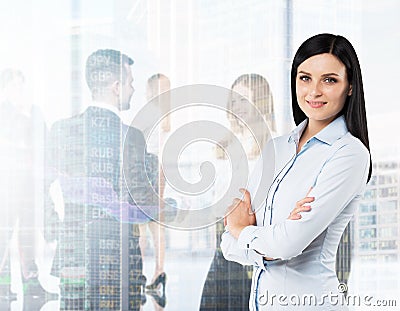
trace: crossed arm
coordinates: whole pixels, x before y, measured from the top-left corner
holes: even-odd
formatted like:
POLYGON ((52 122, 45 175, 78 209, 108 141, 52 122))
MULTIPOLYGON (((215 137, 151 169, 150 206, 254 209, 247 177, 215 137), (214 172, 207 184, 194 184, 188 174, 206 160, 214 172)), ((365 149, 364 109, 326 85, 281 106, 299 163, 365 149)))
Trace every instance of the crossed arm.
MULTIPOLYGON (((224 224, 228 229, 230 233, 234 238, 238 239, 242 230, 248 226, 256 226, 256 216, 251 207, 251 197, 249 192, 245 189, 240 189, 244 196, 244 199, 242 200, 235 198, 233 203, 228 209, 228 215, 224 219, 224 224)), ((307 197, 312 189, 311 187, 306 196, 306 197, 296 203, 296 206, 289 215, 287 219, 294 220, 298 220, 302 218, 300 212, 307 212, 311 210, 311 206, 305 204, 313 202, 315 198, 313 197, 307 197)), ((265 259, 270 260, 274 260, 274 258, 268 257, 264 257, 265 259)), ((257 250, 254 251, 258 253, 257 250)))
POLYGON ((226 259, 236 261, 243 264, 261 264, 262 257, 288 259, 298 255, 320 234, 325 230, 356 196, 363 192, 367 179, 369 164, 369 153, 355 153, 351 150, 340 150, 322 169, 315 185, 311 191, 312 196, 299 201, 287 220, 280 223, 263 227, 256 226, 256 220, 255 215, 251 215, 251 207, 250 194, 245 192, 245 196, 243 201, 236 199, 231 207, 231 211, 225 219, 228 231, 223 234, 221 248, 226 259), (312 208, 305 208, 307 202, 312 208), (301 215, 298 214, 307 211, 301 215))

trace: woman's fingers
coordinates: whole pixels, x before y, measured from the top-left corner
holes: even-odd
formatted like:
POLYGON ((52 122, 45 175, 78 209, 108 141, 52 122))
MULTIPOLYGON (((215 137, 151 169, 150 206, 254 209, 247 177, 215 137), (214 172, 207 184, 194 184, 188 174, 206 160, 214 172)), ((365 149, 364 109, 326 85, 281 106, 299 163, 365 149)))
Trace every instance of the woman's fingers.
POLYGON ((290 214, 288 218, 288 219, 292 219, 294 220, 302 218, 300 217, 302 216, 298 213, 305 212, 307 212, 311 210, 311 207, 309 206, 303 206, 299 208, 295 208, 290 214))
POLYGON ((301 200, 296 203, 296 207, 300 207, 304 205, 306 203, 310 203, 314 201, 316 199, 313 197, 307 197, 301 200))
POLYGON ((288 219, 293 220, 297 220, 301 218, 301 215, 299 214, 293 214, 291 213, 288 218, 288 219))
POLYGON ((289 219, 296 220, 301 218, 301 215, 298 213, 310 211, 311 209, 312 208, 308 205, 303 205, 305 204, 313 202, 315 199, 315 197, 311 197, 307 196, 309 195, 313 188, 314 187, 310 187, 305 198, 296 202, 296 206, 290 214, 288 218, 289 219))
POLYGON ((313 202, 316 199, 313 197, 307 197, 301 200, 296 203, 296 206, 290 214, 288 218, 289 219, 296 220, 301 218, 301 216, 299 213, 303 212, 307 212, 311 210, 311 206, 308 205, 304 205, 304 204, 313 202))
POLYGON ((309 211, 311 210, 311 206, 307 205, 303 205, 303 206, 298 207, 293 210, 292 213, 296 214, 300 212, 309 211))
POLYGON ((309 205, 305 206, 304 206, 297 208, 293 211, 294 213, 295 214, 299 214, 297 213, 309 211, 311 210, 311 206, 307 206, 309 205))
POLYGON ((228 208, 225 214, 224 221, 224 226, 228 226, 232 228, 236 226, 242 226, 240 227, 251 225, 256 225, 256 216, 252 209, 251 204, 251 199, 250 194, 247 190, 242 188, 240 191, 243 195, 242 199, 237 198, 233 199, 232 204, 228 208))
POLYGON ((254 213, 251 207, 249 192, 245 189, 240 189, 240 190, 244 195, 244 196, 243 200, 238 198, 233 199, 232 203, 232 207, 234 208, 240 206, 238 205, 242 205, 242 207, 247 208, 247 211, 250 216, 256 214, 254 213))
POLYGON ((243 198, 243 202, 248 203, 246 204, 251 205, 251 199, 250 192, 247 190, 243 188, 240 188, 239 191, 244 195, 243 198))

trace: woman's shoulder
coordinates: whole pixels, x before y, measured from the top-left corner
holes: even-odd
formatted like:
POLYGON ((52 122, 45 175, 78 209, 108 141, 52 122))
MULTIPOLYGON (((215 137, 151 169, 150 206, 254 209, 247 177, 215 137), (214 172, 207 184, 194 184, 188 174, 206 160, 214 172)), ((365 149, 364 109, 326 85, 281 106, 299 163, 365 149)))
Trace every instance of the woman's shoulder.
POLYGON ((269 141, 265 144, 268 145, 271 147, 278 147, 283 145, 287 146, 289 142, 290 144, 291 133, 286 133, 288 134, 278 135, 280 136, 275 136, 268 140, 269 141))
POLYGON ((330 162, 340 163, 342 168, 348 167, 346 168, 353 172, 358 170, 367 172, 370 164, 370 152, 360 140, 354 136, 349 132, 348 132, 332 144, 333 149, 328 157, 327 161, 330 162))
POLYGON ((349 132, 347 132, 338 142, 339 146, 337 147, 339 148, 344 152, 353 154, 354 153, 362 155, 369 158, 370 153, 366 146, 361 142, 361 140, 354 136, 349 132))

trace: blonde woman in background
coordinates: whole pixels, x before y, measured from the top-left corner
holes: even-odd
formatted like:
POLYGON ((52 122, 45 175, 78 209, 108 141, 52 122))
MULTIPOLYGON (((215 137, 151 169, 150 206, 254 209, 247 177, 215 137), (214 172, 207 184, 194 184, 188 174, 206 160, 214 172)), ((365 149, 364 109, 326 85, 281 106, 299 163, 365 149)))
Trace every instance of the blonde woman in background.
MULTIPOLYGON (((250 173, 259 156, 265 142, 273 136, 276 131, 272 94, 267 80, 259 74, 243 74, 236 79, 231 87, 232 92, 227 105, 227 117, 229 121, 231 130, 238 139, 246 154, 250 173), (265 131, 265 127, 258 123, 260 113, 269 127, 269 132, 265 131), (256 109, 250 109, 249 104, 253 104, 256 109), (260 141, 256 141, 255 137, 261 137, 260 141)), ((224 259, 220 247, 220 236, 223 231, 223 222, 219 221, 216 225, 216 251, 203 288, 200 310, 245 310, 248 306, 248 300, 251 283, 252 267, 244 267, 234 262, 230 262, 224 259)), ((223 160, 224 164, 229 164, 226 154, 223 149, 234 142, 227 139, 220 142, 220 147, 215 148, 217 159, 223 160)), ((227 183, 215 183, 215 195, 223 193, 227 183)), ((232 175, 239 170, 243 163, 230 163, 232 175)), ((214 215, 219 218, 223 215, 214 215)))

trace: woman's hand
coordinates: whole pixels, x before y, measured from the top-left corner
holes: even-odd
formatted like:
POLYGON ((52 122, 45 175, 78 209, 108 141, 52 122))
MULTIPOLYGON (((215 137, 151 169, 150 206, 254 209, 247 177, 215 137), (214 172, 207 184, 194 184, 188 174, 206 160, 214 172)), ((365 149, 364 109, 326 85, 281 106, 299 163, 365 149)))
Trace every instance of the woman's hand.
POLYGON ((250 194, 247 190, 243 188, 239 190, 244 194, 243 200, 236 198, 233 200, 233 204, 229 207, 226 215, 224 218, 224 225, 228 226, 229 233, 237 239, 244 228, 248 226, 256 224, 256 218, 255 214, 252 210, 251 205, 251 199, 250 194))
POLYGON ((312 187, 311 187, 308 192, 305 198, 304 198, 300 200, 296 203, 296 206, 289 215, 288 218, 288 219, 295 220, 301 219, 302 217, 300 213, 303 212, 307 212, 311 210, 311 207, 308 205, 304 205, 304 204, 313 202, 316 199, 313 197, 308 197, 308 196, 312 189, 312 187))

